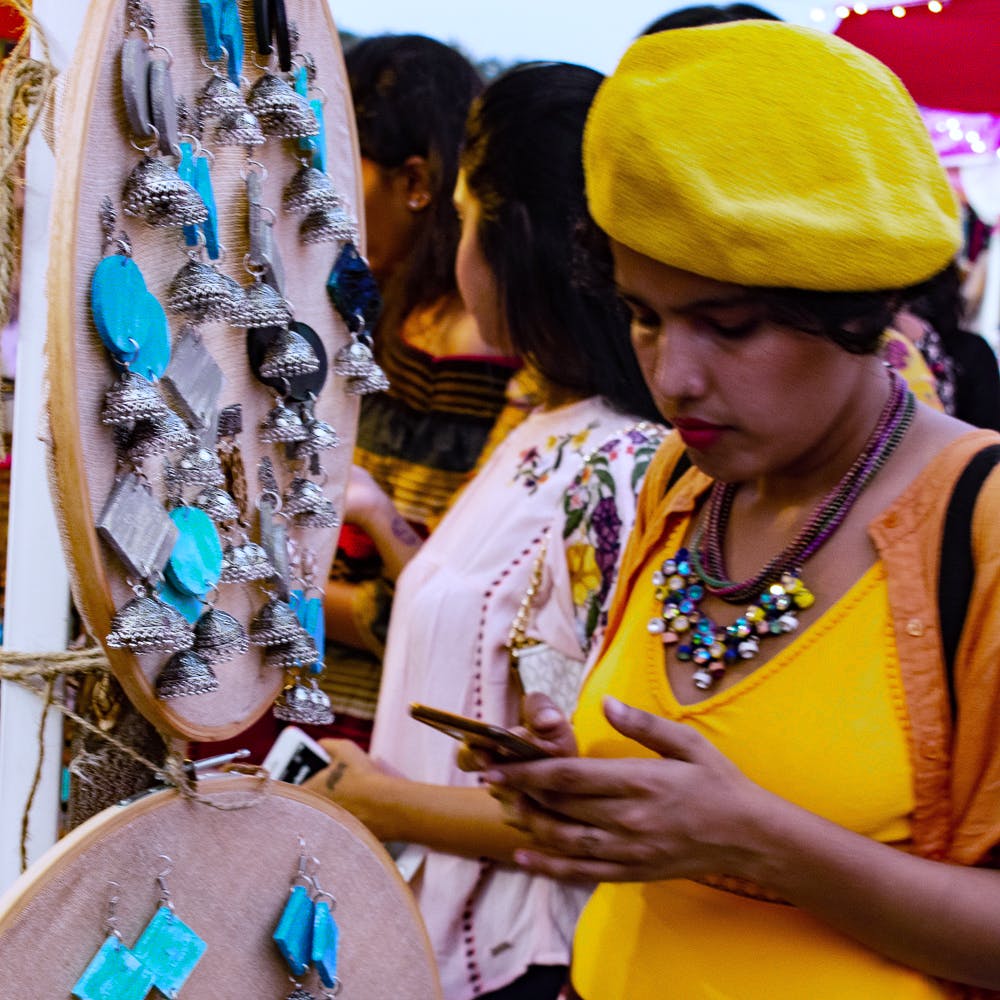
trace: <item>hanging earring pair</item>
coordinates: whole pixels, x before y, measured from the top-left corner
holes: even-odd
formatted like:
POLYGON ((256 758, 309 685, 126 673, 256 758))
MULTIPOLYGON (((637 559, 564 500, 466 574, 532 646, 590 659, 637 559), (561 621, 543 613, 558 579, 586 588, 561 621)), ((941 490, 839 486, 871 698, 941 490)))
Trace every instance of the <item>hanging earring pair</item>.
POLYGON ((353 241, 357 239, 358 233, 356 221, 348 215, 342 198, 336 190, 327 173, 316 167, 311 157, 305 157, 300 160, 301 166, 293 175, 284 189, 282 203, 286 211, 305 215, 298 230, 303 243, 313 243, 335 241, 353 241))
POLYGON ((174 59, 170 50, 154 41, 155 21, 149 8, 141 3, 129 2, 130 27, 145 34, 145 41, 134 37, 126 38, 121 52, 121 81, 126 113, 132 130, 142 140, 153 139, 143 147, 131 139, 133 147, 143 153, 143 158, 127 177, 123 190, 123 207, 126 214, 142 217, 152 226, 190 226, 205 222, 209 210, 195 188, 161 157, 181 156, 179 114, 170 71, 174 59))
MULTIPOLYGON (((117 925, 116 908, 120 898, 115 891, 109 898, 105 925, 108 936, 72 989, 72 996, 80 1000, 143 1000, 153 988, 166 997, 175 1000, 207 948, 206 942, 189 926, 176 915, 166 880, 173 869, 173 862, 165 855, 159 855, 169 866, 157 876, 160 893, 157 911, 131 950, 126 946, 117 925)), ((110 885, 114 891, 121 887, 113 881, 110 885)))
POLYGON ((262 130, 268 137, 282 139, 298 139, 319 135, 320 125, 309 103, 283 79, 271 72, 268 67, 259 65, 255 60, 255 64, 265 72, 251 87, 247 97, 247 107, 258 118, 262 130))
POLYGON ((319 887, 315 872, 319 864, 316 858, 309 858, 305 852, 305 842, 299 837, 300 853, 297 872, 293 878, 288 898, 272 936, 293 977, 294 990, 285 1000, 313 1000, 313 995, 303 987, 301 980, 310 968, 314 968, 329 997, 338 996, 342 983, 336 975, 339 945, 339 928, 333 916, 336 900, 332 895, 319 887), (312 873, 308 871, 310 862, 315 866, 312 873))
MULTIPOLYGON (((211 132, 211 141, 222 146, 256 147, 265 143, 266 139, 257 118, 247 107, 241 88, 246 81, 243 77, 233 80, 222 74, 217 67, 202 57, 201 63, 211 71, 211 75, 195 96, 196 120, 198 129, 204 133, 209 123, 214 121, 215 125, 211 132)), ((227 55, 226 48, 222 47, 220 58, 227 55)))

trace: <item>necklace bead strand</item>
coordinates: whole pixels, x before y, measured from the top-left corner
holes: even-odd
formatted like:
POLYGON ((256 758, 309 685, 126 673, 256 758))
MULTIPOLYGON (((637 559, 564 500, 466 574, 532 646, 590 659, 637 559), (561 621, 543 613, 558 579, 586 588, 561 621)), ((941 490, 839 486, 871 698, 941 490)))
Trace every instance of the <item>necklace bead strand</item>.
POLYGON ((672 559, 667 559, 653 577, 656 598, 662 602, 662 612, 650 620, 647 627, 649 632, 660 637, 664 645, 677 645, 677 659, 695 664, 694 685, 701 689, 709 689, 729 665, 741 659, 751 659, 758 653, 760 637, 790 632, 798 627, 797 612, 812 605, 815 599, 794 572, 782 574, 780 581, 767 587, 733 624, 721 627, 697 609, 706 592, 693 568, 688 550, 682 547, 672 559))
POLYGON ((676 659, 694 664, 693 682, 698 689, 707 690, 737 661, 755 658, 762 638, 788 633, 799 627, 798 613, 812 606, 816 598, 800 579, 800 567, 834 534, 860 495, 895 450, 911 424, 917 404, 903 380, 890 369, 891 393, 866 444, 843 478, 821 500, 793 541, 751 578, 740 583, 726 578, 723 544, 738 484, 714 483, 706 511, 692 535, 690 548, 682 547, 653 574, 654 594, 663 609, 648 622, 647 631, 660 637, 665 646, 676 646, 676 659), (698 609, 707 592, 730 603, 749 602, 742 615, 731 624, 722 627, 698 609))
POLYGON ((859 495, 884 465, 909 427, 915 411, 915 401, 902 379, 890 371, 893 390, 876 426, 864 449, 838 484, 822 499, 794 540, 752 578, 738 583, 727 578, 721 547, 738 485, 718 482, 713 486, 709 501, 707 516, 698 526, 691 541, 691 563, 708 591, 727 600, 747 600, 759 591, 766 581, 776 579, 781 573, 801 565, 825 543, 844 519, 859 495))

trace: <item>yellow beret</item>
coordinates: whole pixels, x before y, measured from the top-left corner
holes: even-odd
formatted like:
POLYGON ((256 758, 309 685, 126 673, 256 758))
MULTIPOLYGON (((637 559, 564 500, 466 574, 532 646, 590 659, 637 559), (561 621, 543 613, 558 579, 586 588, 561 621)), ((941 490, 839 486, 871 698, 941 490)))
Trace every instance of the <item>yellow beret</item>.
POLYGON ((669 31, 638 38, 599 90, 589 115, 584 138, 584 161, 588 201, 595 220, 615 240, 658 261, 711 278, 746 285, 840 291, 866 291, 906 287, 934 275, 950 261, 960 245, 958 206, 918 111, 899 79, 879 61, 840 39, 818 31, 777 22, 749 21, 669 31))

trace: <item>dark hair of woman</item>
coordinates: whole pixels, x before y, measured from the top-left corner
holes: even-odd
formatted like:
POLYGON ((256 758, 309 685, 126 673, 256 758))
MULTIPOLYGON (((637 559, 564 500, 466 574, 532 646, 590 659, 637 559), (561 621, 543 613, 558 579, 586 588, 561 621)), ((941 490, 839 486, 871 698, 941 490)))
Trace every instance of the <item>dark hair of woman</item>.
POLYGON ((600 395, 618 409, 661 420, 643 380, 629 340, 629 318, 610 281, 611 262, 609 245, 589 216, 585 201, 581 150, 583 130, 588 109, 603 76, 590 68, 562 63, 538 63, 519 66, 497 79, 472 106, 461 161, 468 190, 480 205, 479 244, 494 277, 513 351, 531 361, 546 381, 584 397, 600 395))
POLYGON ((851 354, 873 354, 878 351, 881 338, 898 310, 912 301, 947 294, 947 289, 954 279, 953 266, 949 267, 923 282, 903 289, 865 292, 834 292, 779 288, 758 288, 753 290, 754 297, 763 308, 763 316, 772 322, 827 338, 851 354))
POLYGON ((686 7, 663 16, 650 24, 640 34, 647 35, 666 30, 701 26, 743 20, 782 20, 778 16, 768 11, 749 3, 734 3, 726 5, 703 4, 686 7))
POLYGON ((478 72, 461 53, 435 40, 421 35, 381 35, 357 41, 344 55, 352 95, 361 155, 384 169, 400 168, 410 156, 422 156, 429 163, 432 189, 430 203, 422 215, 422 227, 415 246, 382 294, 385 300, 382 327, 392 329, 416 307, 431 304, 455 292, 454 263, 460 228, 451 199, 458 171, 458 158, 468 107, 484 86, 478 72))

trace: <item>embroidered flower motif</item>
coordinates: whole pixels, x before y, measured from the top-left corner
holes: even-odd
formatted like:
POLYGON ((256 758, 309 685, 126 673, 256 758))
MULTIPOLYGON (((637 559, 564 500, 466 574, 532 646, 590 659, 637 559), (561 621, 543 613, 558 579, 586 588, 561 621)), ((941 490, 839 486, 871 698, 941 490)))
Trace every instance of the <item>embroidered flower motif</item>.
POLYGON ((588 648, 598 630, 606 623, 606 606, 614 582, 617 563, 623 542, 622 525, 617 494, 622 487, 612 471, 611 463, 618 461, 624 451, 634 460, 627 486, 637 493, 650 461, 662 439, 662 430, 633 428, 620 437, 616 436, 602 444, 590 458, 567 490, 563 499, 564 520, 563 538, 571 541, 566 550, 575 606, 581 610, 583 645, 588 648))
POLYGON ((520 482, 530 493, 534 493, 541 484, 547 481, 551 473, 560 468, 567 450, 579 453, 597 424, 595 420, 579 431, 556 435, 550 435, 544 444, 544 453, 538 446, 534 446, 521 453, 519 464, 514 475, 514 482, 520 482))
POLYGON ((577 543, 569 547, 566 551, 566 555, 572 587, 573 600, 575 605, 582 606, 586 603, 590 594, 597 590, 601 587, 602 579, 601 569, 598 567, 593 547, 585 543, 577 543))

